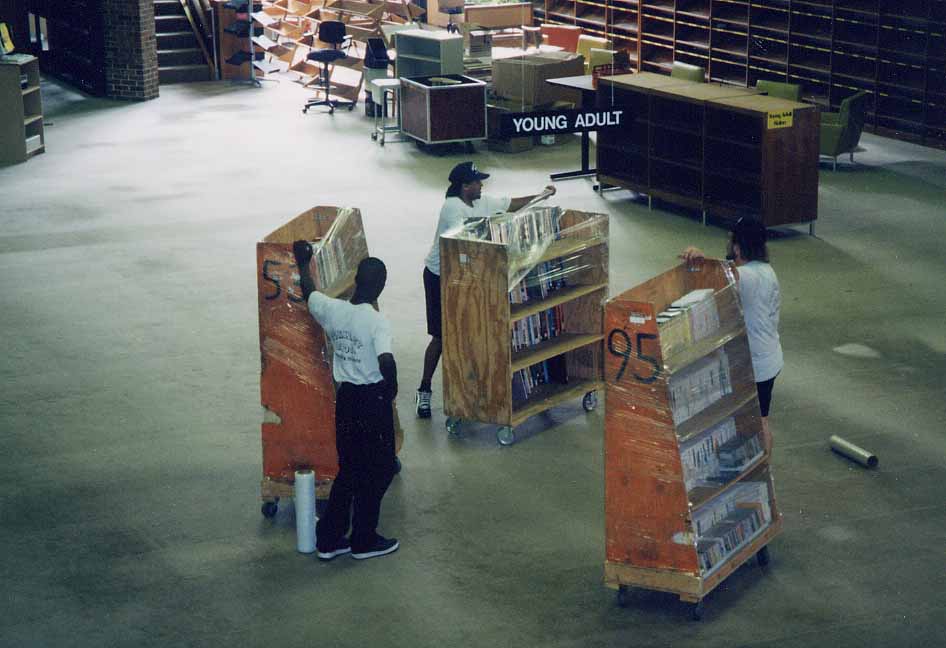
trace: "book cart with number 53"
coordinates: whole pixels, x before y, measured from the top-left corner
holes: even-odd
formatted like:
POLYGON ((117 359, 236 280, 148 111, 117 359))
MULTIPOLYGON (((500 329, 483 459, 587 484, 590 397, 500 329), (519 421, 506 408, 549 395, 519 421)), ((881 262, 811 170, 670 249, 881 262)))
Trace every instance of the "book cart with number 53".
POLYGON ((608 301, 605 310, 605 370, 606 390, 605 449, 606 585, 618 590, 618 605, 627 605, 629 587, 672 592, 691 605, 694 618, 701 618, 704 598, 732 572, 755 555, 760 566, 768 563, 767 545, 782 529, 762 432, 758 398, 738 291, 731 269, 724 262, 707 260, 697 271, 680 265, 608 301))
POLYGON ((502 446, 515 443, 515 427, 530 417, 577 397, 588 412, 597 405, 596 391, 602 388, 602 306, 608 295, 608 216, 550 207, 533 207, 470 224, 440 237, 443 338, 443 393, 448 432, 455 433, 463 420, 498 425, 497 440, 502 446))
MULTIPOLYGON (((257 269, 261 366, 260 389, 264 416, 261 428, 263 476, 261 484, 262 515, 269 518, 276 515, 280 498, 293 498, 295 470, 314 469, 317 480, 317 497, 326 499, 339 468, 335 440, 335 385, 333 381, 331 344, 323 330, 311 316, 303 297, 292 247, 294 240, 309 240, 314 250, 310 268, 317 290, 333 298, 348 299, 353 294, 357 266, 369 253, 360 211, 356 209, 321 206, 306 211, 274 231, 257 244, 257 269)), ((396 450, 400 449, 404 437, 394 407, 396 450)))

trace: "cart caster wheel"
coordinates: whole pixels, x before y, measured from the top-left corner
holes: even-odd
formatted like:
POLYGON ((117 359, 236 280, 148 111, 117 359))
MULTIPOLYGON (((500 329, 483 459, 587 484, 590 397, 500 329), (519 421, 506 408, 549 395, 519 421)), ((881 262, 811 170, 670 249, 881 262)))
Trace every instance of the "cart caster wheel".
POLYGON ((445 425, 446 431, 451 435, 460 435, 461 418, 449 417, 446 420, 445 425))
POLYGON ((307 110, 308 110, 307 108, 303 108, 302 111, 303 114, 307 114, 307 110))
POLYGON ((704 609, 703 600, 691 605, 690 610, 690 616, 693 621, 700 621, 703 617, 704 609))
POLYGON ((628 587, 624 585, 620 585, 617 594, 616 599, 618 607, 622 608, 626 608, 628 604, 629 600, 629 596, 628 587))
POLYGON ((756 556, 757 562, 759 567, 764 567, 768 565, 770 560, 770 556, 769 551, 767 545, 757 552, 756 556))
POLYGON ((402 464, 399 458, 395 456, 394 465, 394 474, 396 475, 400 473, 402 469, 402 464))
POLYGON ((582 400, 582 405, 583 409, 587 412, 591 412, 597 407, 598 401, 597 395, 595 391, 590 392, 586 393, 582 400))
POLYGON ((372 141, 376 141, 378 138, 378 134, 376 133, 372 133, 371 136, 372 141))
POLYGON ((509 446, 514 444, 516 440, 514 429, 510 426, 502 426, 497 429, 497 440, 500 445, 505 446, 509 446))
POLYGON ((264 517, 269 518, 273 518, 277 514, 278 508, 278 503, 276 502, 267 501, 262 504, 261 508, 261 512, 264 517))
POLYGON ((350 105, 349 104, 348 111, 351 112, 352 112, 354 108, 354 104, 350 105))
POLYGON ((329 113, 327 114, 333 115, 334 113, 334 108, 330 108, 329 113))
POLYGON ((384 147, 385 144, 384 139, 381 139, 380 144, 381 147, 384 147))

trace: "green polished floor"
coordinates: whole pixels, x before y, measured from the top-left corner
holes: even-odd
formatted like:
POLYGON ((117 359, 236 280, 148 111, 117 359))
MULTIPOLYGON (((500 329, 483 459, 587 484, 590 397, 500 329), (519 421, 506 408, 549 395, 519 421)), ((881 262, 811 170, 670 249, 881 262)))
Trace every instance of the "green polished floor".
MULTIPOLYGON (((602 411, 586 415, 577 402, 527 423, 516 446, 501 449, 487 426, 448 439, 437 387, 433 419, 419 422, 409 415, 425 342, 421 272, 450 168, 461 156, 433 157, 408 144, 375 145, 359 111, 301 115, 304 92, 290 82, 257 89, 215 83, 165 87, 157 101, 133 105, 85 99, 54 85, 47 86, 47 154, 0 172, 0 329, 4 338, 0 375, 0 646, 432 646, 934 646, 946 644, 946 460, 946 291, 946 153, 865 135, 856 165, 822 166, 817 239, 803 226, 781 230, 770 250, 783 290, 782 333, 787 365, 776 386, 772 420, 776 441, 773 471, 785 523, 767 571, 745 566, 709 597, 703 622, 689 622, 686 607, 669 595, 635 592, 624 610, 604 586, 602 411), (305 208, 318 204, 359 206, 364 214, 370 248, 390 267, 382 307, 393 323, 406 436, 403 469, 385 499, 381 531, 400 538, 401 550, 391 557, 359 563, 344 557, 326 565, 296 552, 291 506, 270 522, 259 515, 260 427, 255 241, 305 208), (837 433, 878 453, 880 469, 868 473, 827 451, 829 435, 837 433)), ((695 216, 648 208, 622 191, 598 196, 587 179, 560 183, 557 204, 611 214, 611 292, 620 292, 673 265, 676 253, 689 242, 722 253, 725 231, 700 225, 695 216)), ((474 159, 491 174, 487 192, 516 195, 539 191, 551 173, 577 166, 577 138, 513 157, 479 150, 474 159)))

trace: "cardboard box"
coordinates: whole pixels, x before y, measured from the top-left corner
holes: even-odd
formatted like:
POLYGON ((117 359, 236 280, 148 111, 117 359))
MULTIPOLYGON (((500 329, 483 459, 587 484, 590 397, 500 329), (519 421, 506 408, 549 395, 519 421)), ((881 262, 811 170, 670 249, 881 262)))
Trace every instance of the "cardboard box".
POLYGON ((510 58, 493 60, 492 68, 493 90, 495 95, 527 104, 537 106, 563 101, 580 104, 580 95, 578 91, 558 87, 545 83, 545 79, 584 75, 584 56, 567 52, 542 52, 510 58))
POLYGON ((488 135, 487 148, 492 151, 507 153, 517 153, 531 150, 534 146, 534 138, 530 136, 510 138, 503 138, 499 135, 501 117, 504 113, 536 110, 531 106, 526 106, 501 99, 490 99, 487 106, 487 129, 488 135))

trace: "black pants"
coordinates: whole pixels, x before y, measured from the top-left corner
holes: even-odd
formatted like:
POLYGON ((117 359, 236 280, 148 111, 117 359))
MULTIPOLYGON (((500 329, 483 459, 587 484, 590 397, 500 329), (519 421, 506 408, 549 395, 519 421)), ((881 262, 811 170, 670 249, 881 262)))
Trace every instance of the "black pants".
POLYGON ((337 388, 336 403, 336 444, 339 461, 339 472, 332 486, 326 513, 317 524, 317 542, 319 550, 331 550, 348 531, 351 522, 351 545, 354 552, 367 550, 374 545, 382 498, 390 484, 395 472, 395 446, 392 404, 382 382, 371 385, 358 385, 343 383, 337 388))

